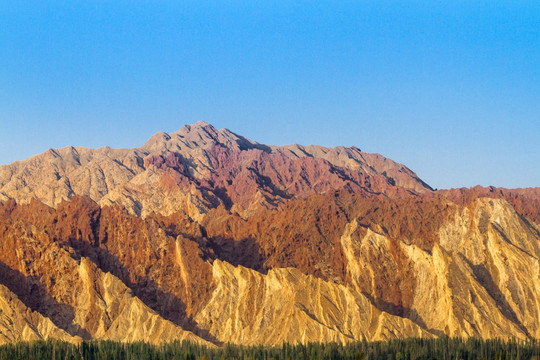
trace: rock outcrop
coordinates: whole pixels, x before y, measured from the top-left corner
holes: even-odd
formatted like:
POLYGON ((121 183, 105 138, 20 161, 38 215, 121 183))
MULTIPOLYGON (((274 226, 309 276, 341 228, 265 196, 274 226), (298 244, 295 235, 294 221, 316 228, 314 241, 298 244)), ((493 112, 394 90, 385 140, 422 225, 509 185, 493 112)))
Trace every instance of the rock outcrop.
POLYGON ((19 203, 28 203, 32 198, 54 207, 76 195, 87 196, 103 205, 120 204, 134 214, 145 216, 153 212, 169 215, 181 210, 199 221, 211 209, 221 206, 247 217, 261 207, 273 208, 293 197, 303 197, 330 190, 345 189, 356 191, 397 193, 405 189, 418 192, 432 191, 430 187, 404 166, 376 154, 365 153, 356 148, 337 147, 333 149, 316 146, 293 146, 273 147, 253 142, 226 129, 217 130, 207 123, 201 122, 186 126, 173 134, 156 133, 141 148, 125 149, 68 147, 60 149, 53 149, 29 159, 0 167, 0 201, 15 200, 19 203))
MULTIPOLYGON (((32 325, 33 332, 20 327, 21 319, 11 322, 11 328, 0 329, 0 334, 14 339, 27 340, 46 337, 113 340, 122 341, 147 341, 153 343, 184 339, 203 343, 207 342, 170 321, 163 318, 133 294, 133 290, 128 287, 117 277, 101 269, 89 258, 81 256, 81 252, 58 239, 63 233, 67 240, 72 240, 65 230, 65 224, 60 220, 61 227, 53 228, 58 219, 54 211, 45 205, 34 202, 28 206, 10 208, 10 217, 3 217, 0 262, 0 279, 5 293, 3 306, 0 310, 12 318, 14 312, 20 311, 19 317, 28 312, 28 323, 32 325), (32 216, 41 212, 38 222, 27 222, 26 215, 32 216), (47 219, 45 213, 52 217, 47 219)), ((78 225, 69 224, 76 232, 75 237, 82 236, 85 230, 85 222, 81 215, 78 225)), ((71 221, 66 214, 59 211, 65 222, 71 221)), ((84 207, 78 202, 78 210, 85 212, 84 207)))
POLYGON ((3 285, 0 285, 0 344, 9 343, 13 343, 21 341, 46 340, 50 338, 73 342, 79 341, 83 339, 70 336, 67 332, 57 327, 50 319, 45 317, 38 312, 33 311, 20 301, 16 295, 3 285))
POLYGON ((391 315, 379 310, 363 295, 357 292, 352 288, 326 281, 309 275, 305 275, 293 268, 270 269, 266 275, 240 266, 236 267, 216 259, 213 264, 213 276, 217 286, 208 302, 196 317, 197 322, 217 338, 240 344, 253 345, 258 344, 279 345, 285 342, 293 343, 302 342, 346 342, 364 340, 384 340, 397 337, 429 337, 433 335, 408 319, 391 315))
POLYGON ((488 338, 540 338, 540 189, 471 188, 434 191, 409 169, 377 154, 367 154, 353 147, 266 146, 202 122, 169 134, 159 132, 140 148, 128 150, 69 148, 52 150, 27 160, 0 167, 0 343, 53 337, 71 341, 94 339, 159 342, 185 339, 212 345, 227 343, 277 345, 284 342, 383 340, 396 337, 473 336, 488 338))

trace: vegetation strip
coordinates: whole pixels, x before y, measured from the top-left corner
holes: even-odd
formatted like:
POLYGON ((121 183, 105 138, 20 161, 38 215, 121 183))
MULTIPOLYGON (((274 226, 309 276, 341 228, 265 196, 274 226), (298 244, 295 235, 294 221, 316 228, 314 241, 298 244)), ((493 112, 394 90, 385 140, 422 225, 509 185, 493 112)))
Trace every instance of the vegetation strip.
POLYGON ((296 345, 284 344, 280 347, 246 346, 227 344, 220 348, 211 348, 186 341, 181 342, 177 341, 159 345, 154 345, 142 342, 124 343, 109 341, 94 341, 77 344, 55 340, 24 342, 0 345, 0 359, 23 360, 39 360, 43 359, 74 360, 78 359, 93 360, 122 360, 219 359, 274 359, 278 360, 299 359, 379 359, 383 360, 464 359, 510 359, 540 359, 540 342, 536 340, 521 341, 517 340, 503 341, 498 339, 486 340, 474 338, 463 339, 442 337, 437 339, 421 339, 417 338, 397 339, 384 342, 359 342, 347 344, 327 343, 329 344, 316 343, 300 344, 296 345))

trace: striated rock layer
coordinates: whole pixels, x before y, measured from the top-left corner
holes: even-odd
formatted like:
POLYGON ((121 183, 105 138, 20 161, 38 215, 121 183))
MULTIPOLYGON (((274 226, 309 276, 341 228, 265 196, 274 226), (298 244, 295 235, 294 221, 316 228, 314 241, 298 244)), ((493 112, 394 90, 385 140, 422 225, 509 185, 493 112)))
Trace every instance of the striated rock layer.
POLYGON ((363 295, 351 288, 306 275, 293 268, 271 269, 266 275, 240 266, 236 267, 216 259, 213 265, 213 276, 217 286, 211 298, 195 318, 202 327, 207 328, 217 338, 236 343, 253 345, 257 344, 278 345, 284 342, 346 342, 362 340, 384 340, 397 337, 429 337, 433 335, 408 319, 391 315, 378 309, 363 295))
POLYGON ((205 123, 196 123, 171 134, 157 133, 140 148, 130 150, 67 148, 47 152, 0 168, 0 343, 53 337, 71 341, 94 339, 159 342, 185 339, 216 346, 225 343, 278 345, 284 342, 383 340, 396 337, 473 336, 488 338, 540 338, 540 189, 471 188, 434 191, 409 169, 377 154, 367 154, 355 148, 329 148, 296 145, 276 147, 258 144, 224 129, 219 131, 205 123))

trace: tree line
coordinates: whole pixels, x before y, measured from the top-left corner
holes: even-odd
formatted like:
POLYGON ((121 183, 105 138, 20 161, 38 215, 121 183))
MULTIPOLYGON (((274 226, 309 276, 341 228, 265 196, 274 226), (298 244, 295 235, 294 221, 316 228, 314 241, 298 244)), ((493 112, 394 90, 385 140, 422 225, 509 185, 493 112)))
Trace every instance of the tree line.
POLYGON ((373 342, 358 342, 346 344, 329 343, 287 344, 278 347, 258 346, 244 346, 229 344, 216 348, 212 348, 185 341, 154 345, 142 342, 124 343, 109 341, 84 341, 78 344, 74 344, 57 340, 11 343, 0 345, 0 359, 21 360, 143 360, 217 360, 226 359, 303 360, 307 359, 328 360, 341 359, 364 360, 372 359, 391 360, 456 360, 461 359, 512 360, 517 359, 540 360, 540 342, 536 340, 485 340, 473 338, 454 338, 442 337, 435 339, 423 339, 415 338, 373 342))

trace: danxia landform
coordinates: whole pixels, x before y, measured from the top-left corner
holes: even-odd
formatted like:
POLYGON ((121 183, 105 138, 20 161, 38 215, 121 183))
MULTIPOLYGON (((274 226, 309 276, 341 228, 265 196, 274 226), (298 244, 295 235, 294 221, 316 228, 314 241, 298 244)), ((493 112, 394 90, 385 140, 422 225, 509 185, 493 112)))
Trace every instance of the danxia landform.
POLYGON ((217 130, 209 124, 200 121, 172 133, 157 133, 139 148, 127 149, 68 147, 56 149, 0 167, 0 343, 53 338, 74 342, 91 339, 158 343, 184 339, 212 346, 233 343, 242 345, 323 342, 347 342, 414 337, 460 337, 540 339, 540 188, 514 189, 479 187, 435 191, 410 169, 381 155, 364 152, 355 147, 275 146, 257 143, 225 129, 217 130))

